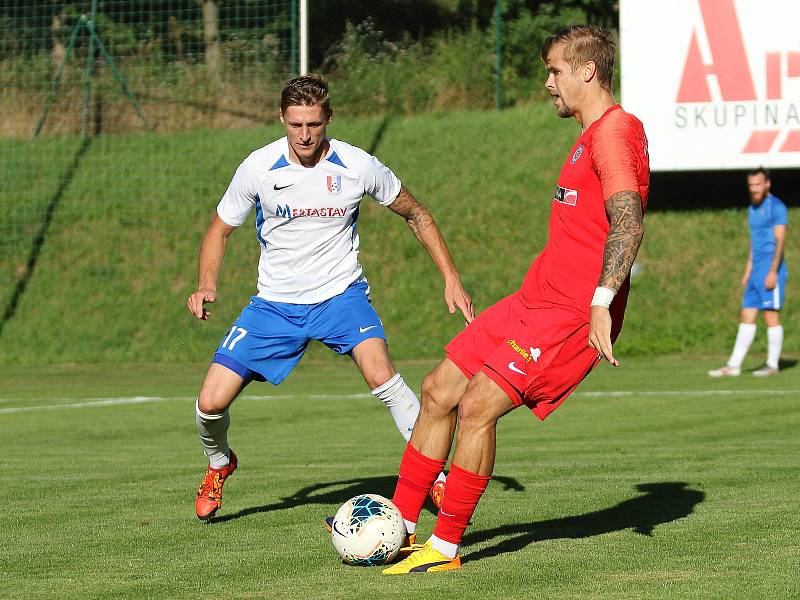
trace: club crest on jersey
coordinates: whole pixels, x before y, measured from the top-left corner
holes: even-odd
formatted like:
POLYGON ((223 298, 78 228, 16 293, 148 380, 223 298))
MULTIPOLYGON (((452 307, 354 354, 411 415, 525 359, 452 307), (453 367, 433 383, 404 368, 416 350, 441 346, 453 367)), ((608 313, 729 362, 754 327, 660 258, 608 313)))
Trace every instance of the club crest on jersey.
POLYGON ((340 193, 342 188, 341 175, 333 176, 328 175, 327 178, 327 189, 328 193, 332 195, 336 195, 340 193))
POLYGON ((574 164, 579 160, 583 153, 584 149, 584 145, 582 142, 576 149, 572 156, 571 160, 571 164, 574 164))
POLYGON ((560 203, 571 206, 576 206, 578 197, 578 191, 562 187, 557 185, 554 194, 554 200, 560 203))

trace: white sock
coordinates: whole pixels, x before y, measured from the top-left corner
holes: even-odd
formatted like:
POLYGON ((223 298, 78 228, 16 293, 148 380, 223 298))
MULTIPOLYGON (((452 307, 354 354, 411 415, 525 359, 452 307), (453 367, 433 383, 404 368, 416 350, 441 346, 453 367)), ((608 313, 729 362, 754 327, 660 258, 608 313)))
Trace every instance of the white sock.
POLYGON ((209 459, 210 466, 214 469, 221 469, 229 464, 229 447, 227 441, 227 433, 230 423, 230 418, 227 410, 221 414, 213 415, 203 413, 199 408, 199 402, 196 402, 196 426, 205 453, 209 459))
POLYGON ((401 375, 398 373, 382 385, 372 390, 371 393, 388 407, 397 427, 404 439, 408 442, 420 410, 420 404, 415 394, 406 384, 401 375))
POLYGON ((447 557, 452 559, 458 555, 459 547, 458 545, 443 540, 434 535, 429 538, 432 547, 447 557))
POLYGON ((727 366, 734 368, 740 368, 745 357, 755 337, 757 328, 756 324, 740 323, 733 350, 729 360, 727 366))
POLYGON ((779 360, 781 352, 784 331, 782 325, 767 328, 768 346, 768 352, 767 365, 774 369, 779 369, 779 360))
POLYGON ((408 535, 415 533, 417 524, 414 522, 409 521, 405 519, 403 519, 405 524, 408 535))

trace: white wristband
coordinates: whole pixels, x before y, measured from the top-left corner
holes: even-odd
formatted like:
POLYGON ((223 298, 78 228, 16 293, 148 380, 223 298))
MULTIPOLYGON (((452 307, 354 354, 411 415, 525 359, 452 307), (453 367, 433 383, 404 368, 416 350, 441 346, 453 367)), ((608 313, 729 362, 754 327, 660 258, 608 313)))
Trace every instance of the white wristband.
POLYGON ((604 287, 597 287, 595 291, 591 302, 591 306, 600 306, 608 308, 613 300, 616 293, 611 289, 604 287))

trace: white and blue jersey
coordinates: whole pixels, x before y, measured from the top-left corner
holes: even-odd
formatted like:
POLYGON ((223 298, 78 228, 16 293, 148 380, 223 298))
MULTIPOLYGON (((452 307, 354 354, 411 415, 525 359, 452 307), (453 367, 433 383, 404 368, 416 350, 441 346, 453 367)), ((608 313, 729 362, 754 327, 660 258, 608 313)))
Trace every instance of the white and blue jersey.
POLYGON ((217 208, 220 219, 231 226, 241 226, 252 209, 256 210, 256 234, 261 247, 257 293, 223 338, 212 360, 239 374, 246 381, 265 380, 277 385, 291 372, 306 350, 310 340, 318 340, 339 354, 350 354, 355 346, 369 338, 386 338, 382 323, 369 298, 369 288, 358 260, 359 238, 356 227, 360 201, 367 193, 383 206, 391 205, 400 192, 401 184, 397 177, 375 157, 352 145, 331 138, 327 155, 316 166, 308 168, 289 160, 288 142, 285 137, 251 153, 239 167, 217 208))
POLYGON ((758 206, 751 205, 748 209, 748 220, 750 232, 752 269, 751 274, 744 292, 742 307, 747 308, 756 308, 760 310, 778 310, 782 307, 788 270, 785 261, 782 260, 777 273, 777 283, 774 289, 767 290, 763 283, 772 264, 776 246, 774 228, 779 225, 788 225, 787 207, 775 196, 769 193, 758 206))
POLYGON ((261 247, 258 282, 258 298, 285 303, 312 304, 322 302, 344 292, 352 283, 365 279, 358 259, 359 238, 356 226, 361 198, 367 193, 383 206, 391 205, 399 193, 402 184, 395 175, 375 157, 356 147, 335 139, 329 139, 330 146, 327 155, 316 166, 308 168, 289 160, 289 146, 285 137, 251 153, 239 167, 217 208, 218 215, 227 225, 240 226, 252 210, 256 210, 256 234, 261 247))

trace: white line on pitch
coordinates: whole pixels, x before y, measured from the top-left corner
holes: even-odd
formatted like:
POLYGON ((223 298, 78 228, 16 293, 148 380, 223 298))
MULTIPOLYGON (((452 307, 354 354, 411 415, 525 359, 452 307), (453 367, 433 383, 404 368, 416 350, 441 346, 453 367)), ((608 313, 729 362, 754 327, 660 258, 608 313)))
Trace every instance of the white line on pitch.
MULTIPOLYGON (((788 390, 674 390, 672 391, 597 391, 575 392, 571 395, 582 397, 632 397, 687 396, 708 396, 731 395, 769 396, 798 394, 798 391, 788 390)), ((21 407, 0 408, 0 414, 10 414, 26 412, 49 410, 90 408, 106 406, 151 403, 156 402, 181 400, 185 401, 194 400, 195 396, 161 397, 134 396, 136 397, 127 397, 101 398, 79 402, 21 407)), ((254 401, 272 401, 299 398, 318 400, 329 400, 333 399, 344 400, 372 398, 371 394, 363 393, 356 394, 300 394, 266 395, 261 396, 253 395, 240 396, 237 400, 254 401)), ((1 402, 21 401, 18 399, 0 399, 1 402)))
MULTIPOLYGON (((153 397, 138 396, 132 397, 101 398, 79 402, 21 407, 0 408, 0 414, 9 414, 25 412, 48 410, 89 408, 116 405, 139 404, 166 401, 185 400, 194 400, 195 396, 173 397, 153 397)), ((238 400, 249 400, 263 401, 286 400, 301 397, 307 399, 346 399, 372 398, 371 394, 363 393, 359 394, 295 394, 260 396, 247 395, 238 397, 238 400)), ((20 401, 17 399, 0 399, 0 402, 20 401)))
POLYGON ((792 390, 712 390, 690 391, 672 390, 674 391, 600 391, 574 392, 572 396, 601 397, 616 397, 639 396, 649 397, 656 396, 705 396, 728 395, 754 395, 752 396, 798 394, 798 391, 792 390))

